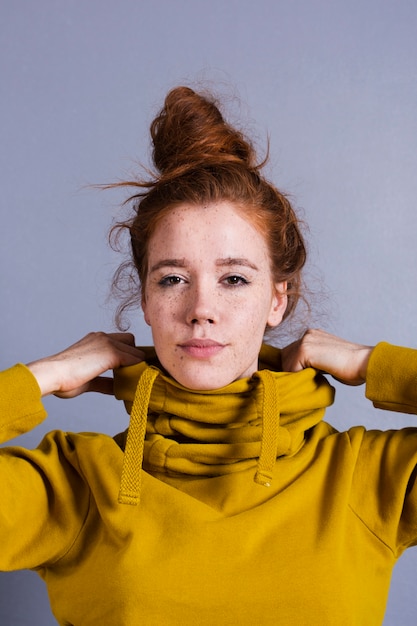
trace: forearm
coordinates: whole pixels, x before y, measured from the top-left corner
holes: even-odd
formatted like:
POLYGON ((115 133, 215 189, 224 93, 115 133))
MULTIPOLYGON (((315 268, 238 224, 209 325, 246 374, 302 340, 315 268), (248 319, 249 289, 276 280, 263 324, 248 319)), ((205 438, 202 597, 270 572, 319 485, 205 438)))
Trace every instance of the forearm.
POLYGON ((107 371, 118 367, 132 365, 142 360, 144 354, 135 347, 133 334, 125 333, 108 334, 101 332, 92 332, 71 346, 56 354, 29 363, 28 367, 36 378, 43 396, 53 394, 66 398, 70 398, 85 392, 90 391, 113 394, 113 380, 102 375, 107 371))

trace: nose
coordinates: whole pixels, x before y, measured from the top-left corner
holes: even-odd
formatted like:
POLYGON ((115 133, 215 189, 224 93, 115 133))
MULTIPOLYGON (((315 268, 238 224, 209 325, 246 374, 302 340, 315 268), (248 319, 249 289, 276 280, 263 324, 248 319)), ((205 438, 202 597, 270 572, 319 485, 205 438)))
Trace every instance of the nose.
POLYGON ((187 314, 187 323, 196 325, 213 324, 217 322, 216 303, 215 295, 207 285, 199 284, 201 285, 196 285, 190 290, 187 314))

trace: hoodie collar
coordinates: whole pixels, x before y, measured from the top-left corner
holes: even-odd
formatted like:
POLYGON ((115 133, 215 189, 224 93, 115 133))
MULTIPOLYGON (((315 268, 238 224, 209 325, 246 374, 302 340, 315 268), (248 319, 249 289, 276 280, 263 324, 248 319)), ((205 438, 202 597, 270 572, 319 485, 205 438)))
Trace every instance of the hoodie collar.
POLYGON ((280 350, 264 345, 260 354, 260 369, 250 378, 240 379, 218 390, 196 391, 185 388, 163 372, 152 349, 145 349, 146 360, 140 364, 115 371, 115 397, 123 400, 130 415, 130 422, 125 444, 119 503, 136 504, 140 501, 140 467, 152 472, 191 476, 217 476, 253 467, 255 483, 270 486, 274 467, 277 457, 294 455, 304 443, 305 432, 321 420, 325 410, 333 401, 334 391, 325 378, 311 367, 296 373, 270 371, 280 366, 280 350))

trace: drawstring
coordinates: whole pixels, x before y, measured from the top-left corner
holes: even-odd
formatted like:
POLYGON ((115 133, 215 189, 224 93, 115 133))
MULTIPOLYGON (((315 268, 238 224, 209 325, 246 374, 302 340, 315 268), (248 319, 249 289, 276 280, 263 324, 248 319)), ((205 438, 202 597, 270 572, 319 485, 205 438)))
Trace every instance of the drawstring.
MULTIPOLYGON (((140 502, 141 476, 149 403, 154 382, 159 373, 157 368, 149 366, 143 372, 139 379, 136 390, 131 411, 130 422, 125 446, 120 488, 118 500, 120 504, 136 505, 140 502)), ((273 373, 268 370, 261 370, 254 375, 259 379, 262 391, 261 404, 259 411, 262 418, 262 428, 260 452, 254 482, 267 487, 271 485, 278 447, 279 416, 279 406, 276 383, 273 373)))
POLYGON ((268 370, 263 370, 256 373, 262 385, 263 390, 263 394, 261 410, 262 420, 262 428, 261 449, 256 473, 254 478, 255 482, 266 487, 270 487, 277 455, 279 422, 279 406, 277 394, 277 390, 273 374, 268 370))
POLYGON ((120 488, 118 500, 120 504, 126 504, 137 505, 140 500, 141 478, 144 444, 148 414, 148 407, 153 384, 159 372, 156 368, 148 367, 145 370, 139 380, 136 390, 130 417, 130 423, 128 431, 124 454, 120 488))

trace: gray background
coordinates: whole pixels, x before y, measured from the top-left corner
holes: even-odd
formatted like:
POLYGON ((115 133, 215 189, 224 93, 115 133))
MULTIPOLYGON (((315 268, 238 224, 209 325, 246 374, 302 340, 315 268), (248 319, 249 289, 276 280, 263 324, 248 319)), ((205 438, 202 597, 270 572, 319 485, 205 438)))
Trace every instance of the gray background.
MULTIPOLYGON (((316 318, 312 322, 353 340, 370 344, 383 340, 417 347, 416 295, 417 97, 417 5, 414 0, 212 0, 206 2, 179 0, 2 0, 0 7, 0 187, 1 191, 0 266, 0 367, 5 367, 19 360, 24 362, 58 351, 93 329, 112 330, 112 303, 106 301, 109 279, 119 259, 107 246, 107 230, 124 194, 96 192, 85 186, 123 178, 148 156, 147 128, 167 89, 182 82, 211 81, 229 100, 232 112, 264 147, 267 132, 271 142, 271 161, 268 173, 283 190, 288 191, 310 226, 311 274, 314 288, 324 284, 324 292, 315 299, 316 318)), ((21 441, 34 446, 49 429, 120 431, 128 423, 122 407, 110 398, 84 397, 68 402, 47 398, 50 419, 21 441)), ((53 625, 43 584, 34 573, 0 574, 0 623, 7 625, 53 625)), ((417 612, 416 555, 412 549, 396 566, 385 626, 414 626, 417 612)), ((337 401, 328 418, 340 428, 359 423, 385 428, 413 423, 413 418, 376 411, 363 399, 363 389, 338 389, 337 401)), ((131 318, 138 343, 149 343, 149 335, 138 313, 131 318)))

